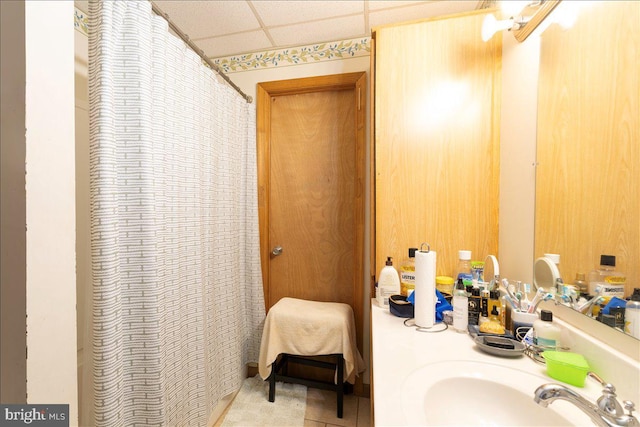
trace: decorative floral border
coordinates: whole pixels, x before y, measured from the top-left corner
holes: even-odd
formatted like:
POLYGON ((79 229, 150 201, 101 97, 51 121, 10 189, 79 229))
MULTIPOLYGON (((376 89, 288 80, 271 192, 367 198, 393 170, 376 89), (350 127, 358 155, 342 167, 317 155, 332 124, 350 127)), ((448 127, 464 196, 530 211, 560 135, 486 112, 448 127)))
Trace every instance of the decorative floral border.
POLYGON ((370 37, 310 45, 273 51, 268 51, 228 57, 216 58, 212 60, 223 72, 228 73, 247 71, 282 66, 288 66, 321 61, 344 59, 352 57, 369 56, 371 48, 370 37))
POLYGON ((84 12, 77 8, 75 8, 74 19, 74 28, 84 34, 88 36, 88 17, 84 13, 84 12))
MULTIPOLYGON (((217 58, 211 60, 226 74, 245 71, 303 64, 324 61, 344 59, 370 55, 371 45, 370 37, 361 38, 302 46, 278 50, 253 53, 243 55, 217 58)), ((74 19, 74 28, 88 37, 88 17, 81 9, 75 8, 74 19)))

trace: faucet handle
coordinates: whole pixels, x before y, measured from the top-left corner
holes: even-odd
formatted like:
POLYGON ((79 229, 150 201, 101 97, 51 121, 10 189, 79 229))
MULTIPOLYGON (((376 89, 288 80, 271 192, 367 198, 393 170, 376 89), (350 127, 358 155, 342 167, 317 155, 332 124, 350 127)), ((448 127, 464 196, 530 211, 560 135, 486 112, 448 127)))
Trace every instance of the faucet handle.
POLYGON ((597 404, 600 409, 605 412, 612 415, 617 416, 622 415, 624 412, 621 406, 616 397, 615 388, 612 384, 605 384, 602 392, 602 396, 598 399, 597 404))
POLYGON ((625 400, 624 402, 623 400, 624 408, 628 411, 628 415, 631 416, 632 416, 633 411, 635 410, 635 403, 629 400, 625 400))

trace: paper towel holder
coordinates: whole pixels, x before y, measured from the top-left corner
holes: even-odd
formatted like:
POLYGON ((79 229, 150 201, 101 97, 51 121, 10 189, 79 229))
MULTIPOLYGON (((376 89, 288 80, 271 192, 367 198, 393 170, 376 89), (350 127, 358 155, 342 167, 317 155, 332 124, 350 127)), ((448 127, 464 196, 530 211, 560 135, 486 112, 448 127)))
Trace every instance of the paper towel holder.
POLYGON ((430 246, 427 242, 423 242, 420 246, 419 252, 430 252, 430 246), (423 250, 423 246, 425 246, 426 244, 427 250, 425 251, 423 250))

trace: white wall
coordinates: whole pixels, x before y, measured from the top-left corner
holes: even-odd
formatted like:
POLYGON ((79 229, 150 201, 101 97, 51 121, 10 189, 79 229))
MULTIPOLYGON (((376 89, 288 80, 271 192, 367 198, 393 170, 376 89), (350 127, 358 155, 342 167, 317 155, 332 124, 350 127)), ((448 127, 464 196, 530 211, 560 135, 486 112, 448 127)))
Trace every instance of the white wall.
POLYGON ((25 6, 26 81, 26 200, 27 350, 27 403, 62 403, 70 405, 70 425, 76 425, 77 421, 75 244, 74 102, 74 31, 72 23, 73 3, 68 1, 26 1, 25 6))
POLYGON ((534 33, 522 43, 517 42, 511 33, 504 31, 503 36, 500 160, 499 248, 500 273, 502 277, 532 283, 534 251, 535 170, 536 152, 537 97, 540 41, 538 33, 534 33))

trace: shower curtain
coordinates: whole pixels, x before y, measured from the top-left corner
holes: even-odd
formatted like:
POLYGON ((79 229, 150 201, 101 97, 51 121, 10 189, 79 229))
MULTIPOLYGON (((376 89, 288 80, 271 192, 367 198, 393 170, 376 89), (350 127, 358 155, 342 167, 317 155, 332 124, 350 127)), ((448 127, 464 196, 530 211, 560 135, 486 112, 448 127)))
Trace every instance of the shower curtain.
POLYGON ((206 425, 210 414, 221 397, 239 389, 245 364, 258 358, 260 335, 265 314, 259 256, 255 135, 255 109, 228 85, 222 82, 183 41, 169 33, 167 21, 154 15, 148 1, 90 1, 89 68, 91 221, 93 293, 92 302, 94 424, 100 426, 161 425, 165 426, 206 425))

